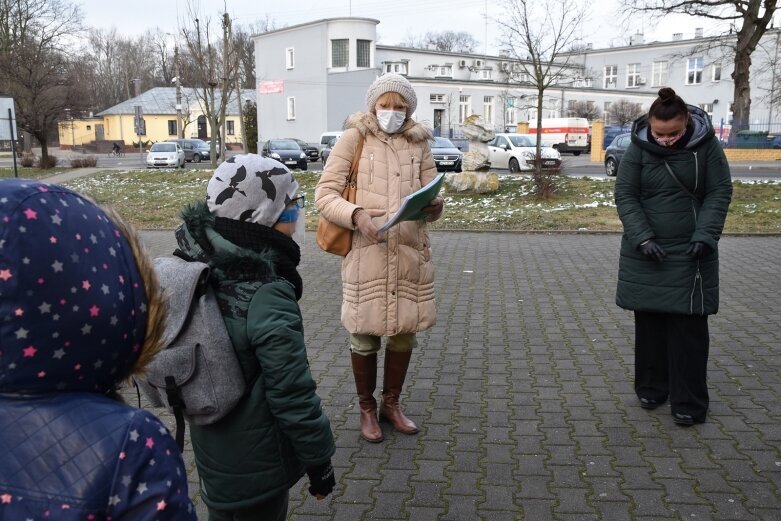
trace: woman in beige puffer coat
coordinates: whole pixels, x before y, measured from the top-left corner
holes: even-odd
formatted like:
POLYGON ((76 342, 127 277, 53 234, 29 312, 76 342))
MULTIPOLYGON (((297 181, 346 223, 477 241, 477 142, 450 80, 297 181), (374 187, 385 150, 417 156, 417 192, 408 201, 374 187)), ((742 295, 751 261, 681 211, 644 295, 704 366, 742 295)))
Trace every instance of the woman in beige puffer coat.
POLYGON ((434 325, 436 317, 434 294, 434 271, 426 222, 438 219, 443 211, 443 199, 439 196, 423 210, 427 215, 427 220, 405 221, 382 233, 377 231, 399 207, 404 198, 432 181, 437 174, 430 148, 431 131, 410 118, 415 109, 417 101, 413 88, 403 75, 387 74, 377 79, 366 93, 369 112, 353 114, 346 120, 344 132, 332 151, 315 193, 315 203, 319 212, 331 222, 354 230, 352 247, 342 264, 343 301, 342 306, 342 323, 350 334, 352 364, 360 406, 360 434, 367 442, 383 441, 374 394, 381 337, 388 337, 385 356, 385 368, 379 418, 390 422, 396 430, 408 434, 418 433, 418 428, 400 409, 399 398, 413 350, 417 344, 415 334, 434 325), (355 152, 363 141, 358 167, 356 201, 354 205, 341 197, 355 152))

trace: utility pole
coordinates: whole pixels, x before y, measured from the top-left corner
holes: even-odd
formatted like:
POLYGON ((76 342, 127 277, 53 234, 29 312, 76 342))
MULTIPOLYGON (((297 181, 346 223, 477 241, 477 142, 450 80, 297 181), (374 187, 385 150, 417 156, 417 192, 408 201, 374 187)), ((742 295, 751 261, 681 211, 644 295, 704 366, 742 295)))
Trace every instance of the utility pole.
POLYGON ((175 63, 176 87, 176 103, 177 125, 177 136, 180 140, 184 138, 183 132, 182 117, 181 83, 180 75, 178 45, 175 41, 174 57, 175 63))

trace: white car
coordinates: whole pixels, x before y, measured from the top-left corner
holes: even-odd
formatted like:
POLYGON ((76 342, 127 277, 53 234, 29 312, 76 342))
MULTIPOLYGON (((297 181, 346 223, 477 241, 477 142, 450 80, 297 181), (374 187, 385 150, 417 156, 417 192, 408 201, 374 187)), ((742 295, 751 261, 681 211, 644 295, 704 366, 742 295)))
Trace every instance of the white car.
POLYGON ((157 167, 176 167, 185 168, 185 155, 184 151, 178 143, 170 142, 158 142, 153 145, 147 155, 146 162, 148 168, 157 167))
MULTIPOLYGON (((498 133, 494 139, 487 143, 489 152, 489 159, 492 168, 505 168, 513 172, 533 170, 536 151, 536 134, 498 133)), ((542 165, 543 169, 558 169, 561 165, 561 156, 557 149, 543 145, 541 149, 542 165)))

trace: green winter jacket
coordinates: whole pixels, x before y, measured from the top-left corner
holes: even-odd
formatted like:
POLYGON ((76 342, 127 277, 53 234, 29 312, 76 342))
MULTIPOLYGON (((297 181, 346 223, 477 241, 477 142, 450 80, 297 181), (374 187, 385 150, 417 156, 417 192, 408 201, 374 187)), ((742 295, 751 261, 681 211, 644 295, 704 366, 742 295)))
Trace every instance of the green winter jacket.
POLYGON ((202 426, 191 425, 191 437, 204 502, 210 507, 221 510, 232 510, 251 506, 289 489, 304 475, 305 467, 327 462, 336 451, 328 418, 322 410, 308 363, 301 314, 292 284, 274 274, 274 253, 267 250, 261 253, 238 247, 213 230, 213 218, 203 202, 183 210, 184 225, 176 231, 178 249, 192 258, 206 262, 212 267, 212 278, 224 320, 250 388, 247 394, 228 415, 214 424, 202 426))
POLYGON ((732 193, 732 185, 729 166, 706 113, 697 107, 689 106, 693 133, 688 143, 680 149, 662 147, 648 140, 648 122, 645 116, 635 122, 632 129, 631 143, 620 163, 615 188, 615 202, 624 230, 621 244, 616 304, 628 310, 698 315, 716 314, 719 304, 718 242, 722 232, 732 193), (638 248, 646 239, 654 239, 668 254, 662 263, 646 258, 638 248), (706 252, 699 260, 685 254, 691 243, 698 241, 706 245, 706 252), (668 172, 667 163, 680 181, 695 197, 687 195, 668 172))

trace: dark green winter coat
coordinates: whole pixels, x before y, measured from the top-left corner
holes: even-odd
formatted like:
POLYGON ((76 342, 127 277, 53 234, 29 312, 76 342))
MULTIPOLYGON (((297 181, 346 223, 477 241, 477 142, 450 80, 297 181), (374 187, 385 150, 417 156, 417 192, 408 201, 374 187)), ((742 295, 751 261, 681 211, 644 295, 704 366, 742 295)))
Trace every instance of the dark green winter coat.
POLYGON ((729 166, 706 113, 697 107, 689 106, 693 132, 688 142, 680 149, 663 147, 648 139, 648 119, 644 116, 635 122, 632 129, 631 143, 620 163, 615 188, 615 201, 624 229, 621 245, 616 303, 622 308, 639 311, 700 315, 716 314, 719 306, 719 283, 718 244, 731 198, 732 188, 729 166), (647 239, 654 239, 668 254, 661 264, 644 256, 638 246, 647 239), (685 254, 693 241, 706 244, 706 252, 699 260, 685 254), (686 194, 669 173, 665 164, 669 166, 683 185, 694 194, 694 199, 686 194))
POLYGON ((329 422, 322 409, 308 364, 301 313, 292 284, 275 275, 273 252, 265 251, 261 253, 238 247, 213 230, 213 218, 204 203, 183 211, 184 226, 177 230, 177 240, 180 250, 191 257, 208 263, 212 268, 212 279, 228 331, 240 361, 246 380, 252 382, 250 391, 227 416, 213 424, 204 426, 191 425, 191 438, 200 479, 202 498, 207 505, 218 510, 232 510, 251 506, 289 489, 303 476, 306 467, 327 462, 336 451, 329 422))

